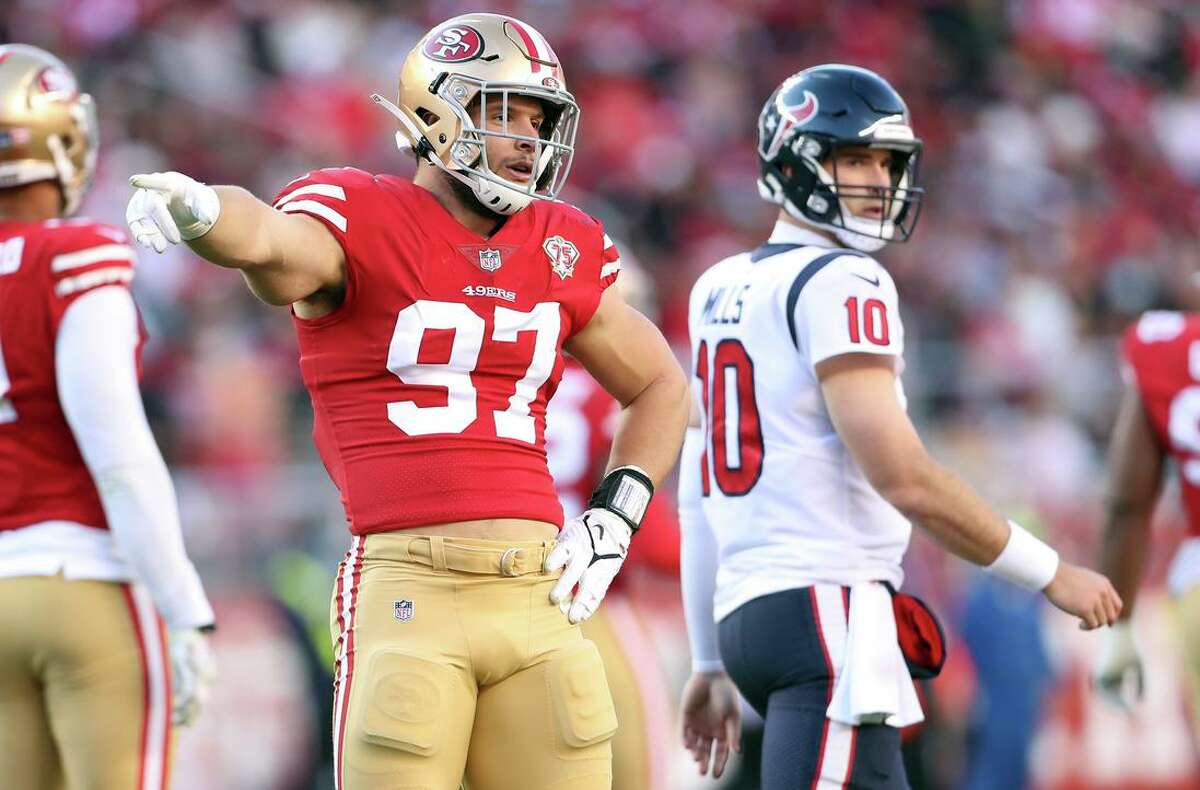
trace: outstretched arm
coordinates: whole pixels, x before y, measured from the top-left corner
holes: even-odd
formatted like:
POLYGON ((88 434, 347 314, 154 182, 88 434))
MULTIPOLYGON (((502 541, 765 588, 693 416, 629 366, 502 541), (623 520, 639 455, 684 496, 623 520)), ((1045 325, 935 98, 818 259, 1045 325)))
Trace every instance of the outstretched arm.
POLYGON ((134 175, 129 182, 137 189, 127 208, 127 220, 136 242, 162 253, 169 244, 187 243, 197 254, 222 267, 240 269, 254 295, 269 304, 285 305, 311 298, 320 292, 340 293, 345 281, 345 254, 340 244, 320 221, 305 215, 280 211, 254 197, 244 188, 233 186, 210 187, 177 172, 134 175))

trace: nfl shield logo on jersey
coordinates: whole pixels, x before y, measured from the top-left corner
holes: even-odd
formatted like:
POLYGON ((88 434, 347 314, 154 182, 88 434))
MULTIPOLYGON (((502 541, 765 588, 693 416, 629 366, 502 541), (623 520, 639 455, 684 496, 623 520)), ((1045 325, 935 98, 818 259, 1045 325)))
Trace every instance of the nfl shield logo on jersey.
POLYGON ((478 263, 481 269, 490 273, 494 272, 500 268, 502 264, 501 250, 487 248, 478 250, 478 263))
POLYGON ((396 600, 394 603, 394 616, 398 621, 405 622, 412 621, 414 614, 414 605, 412 600, 396 600))
POLYGON ((573 243, 560 236, 553 236, 546 239, 543 245, 543 249, 549 258, 552 270, 556 274, 563 280, 573 275, 574 266, 579 257, 578 249, 573 243))

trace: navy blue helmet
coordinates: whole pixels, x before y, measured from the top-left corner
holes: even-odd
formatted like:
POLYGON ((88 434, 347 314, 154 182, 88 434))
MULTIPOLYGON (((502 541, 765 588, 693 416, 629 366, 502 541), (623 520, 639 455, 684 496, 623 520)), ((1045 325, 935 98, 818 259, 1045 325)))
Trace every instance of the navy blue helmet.
POLYGON ((871 253, 891 241, 907 241, 918 217, 923 190, 916 186, 918 158, 923 144, 913 133, 907 106, 896 90, 884 78, 869 70, 849 65, 829 64, 806 69, 786 79, 765 104, 759 118, 760 195, 802 221, 830 230, 846 245, 871 253), (891 151, 891 186, 886 188, 839 185, 835 160, 839 149, 858 146, 891 151), (884 204, 880 219, 853 216, 839 198, 878 197, 884 204))

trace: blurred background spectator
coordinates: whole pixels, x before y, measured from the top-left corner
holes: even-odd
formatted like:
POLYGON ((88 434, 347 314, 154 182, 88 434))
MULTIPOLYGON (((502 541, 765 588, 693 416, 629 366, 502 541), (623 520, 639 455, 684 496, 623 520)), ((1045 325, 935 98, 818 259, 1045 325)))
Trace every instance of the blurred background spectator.
MULTIPOLYGON (((906 312, 910 409, 937 454, 1009 512, 1041 524, 1070 558, 1090 562, 1097 552, 1100 452, 1112 421, 1118 385, 1114 336, 1144 309, 1198 307, 1193 279, 1200 267, 1200 5, 1192 0, 796 0, 424 1, 341 0, 10 0, 0 7, 0 37, 46 47, 68 60, 99 104, 103 143, 99 176, 83 213, 121 225, 129 173, 176 168, 204 181, 238 183, 265 197, 310 168, 341 165, 408 174, 413 166, 392 145, 393 122, 365 98, 372 90, 394 95, 399 66, 411 45, 436 21, 484 5, 535 24, 554 44, 583 112, 578 152, 564 198, 597 214, 643 263, 658 286, 660 327, 683 353, 688 288, 705 266, 765 239, 775 212, 756 197, 755 120, 762 101, 785 76, 828 60, 859 64, 882 72, 907 98, 925 147, 920 180, 930 193, 915 239, 880 256, 895 274, 906 312)), ((308 441, 311 420, 287 312, 257 304, 236 277, 173 247, 163 258, 143 254, 136 287, 151 336, 145 359, 145 391, 157 434, 179 483, 188 541, 218 604, 222 692, 199 731, 182 736, 180 788, 294 788, 325 786, 327 630, 324 623, 334 566, 346 543, 340 505, 308 441)), ((1098 639, 1006 590, 989 589, 965 564, 946 560, 917 539, 907 583, 945 614, 959 656, 931 691, 934 716, 915 750, 928 787, 1189 788, 1200 786, 1162 596, 1146 595, 1138 621, 1151 657, 1150 698, 1133 719, 1103 708, 1087 691, 1086 667, 1098 639), (977 735, 1026 767, 988 785, 977 735), (1027 693, 1011 699, 995 692, 1022 682, 1013 667, 1028 667, 1027 693)), ((656 595, 663 654, 680 672, 682 627, 674 597, 656 595)), ((1153 584, 1181 531, 1176 509, 1161 520, 1153 584)), ((682 765, 678 786, 691 786, 690 767, 682 765)), ((672 732, 661 734, 664 749, 675 749, 672 732)))

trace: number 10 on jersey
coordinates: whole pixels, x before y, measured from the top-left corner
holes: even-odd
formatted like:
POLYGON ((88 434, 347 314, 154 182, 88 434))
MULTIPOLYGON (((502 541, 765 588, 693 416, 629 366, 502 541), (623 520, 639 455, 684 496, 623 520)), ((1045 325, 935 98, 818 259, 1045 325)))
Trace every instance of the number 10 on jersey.
POLYGON ((709 462, 711 448, 712 476, 721 492, 727 496, 743 496, 752 489, 761 475, 764 457, 764 447, 761 424, 756 402, 753 362, 740 341, 726 338, 717 342, 710 361, 708 341, 700 341, 695 370, 701 384, 705 422, 705 448, 701 458, 702 494, 707 497, 710 493, 709 462))

